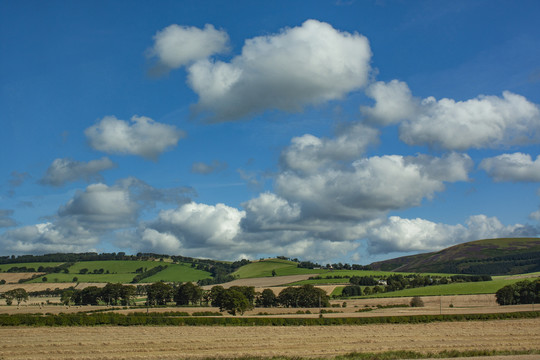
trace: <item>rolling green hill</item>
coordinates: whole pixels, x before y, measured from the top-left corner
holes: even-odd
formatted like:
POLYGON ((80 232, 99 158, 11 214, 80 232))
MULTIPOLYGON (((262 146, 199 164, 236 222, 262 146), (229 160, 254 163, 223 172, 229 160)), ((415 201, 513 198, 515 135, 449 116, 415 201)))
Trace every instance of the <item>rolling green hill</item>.
POLYGON ((314 274, 321 273, 324 271, 312 269, 298 268, 298 263, 292 261, 279 259, 265 259, 263 260, 257 261, 243 266, 233 273, 231 274, 238 278, 248 278, 267 277, 272 276, 272 270, 275 270, 277 276, 307 274, 314 274))
POLYGON ((407 272, 430 272, 464 274, 476 274, 507 275, 540 271, 540 238, 501 238, 499 239, 489 239, 474 241, 453 246, 437 252, 421 254, 387 260, 374 263, 370 266, 375 270, 407 272))

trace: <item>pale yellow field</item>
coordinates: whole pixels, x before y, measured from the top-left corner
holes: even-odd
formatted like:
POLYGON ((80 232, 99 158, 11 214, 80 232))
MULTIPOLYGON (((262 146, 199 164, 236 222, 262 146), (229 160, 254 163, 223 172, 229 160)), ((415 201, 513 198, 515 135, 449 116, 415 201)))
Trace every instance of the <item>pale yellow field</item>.
POLYGON ((46 273, 36 273, 32 272, 28 273, 1 273, 0 271, 0 280, 5 280, 7 284, 18 284, 18 281, 22 279, 28 279, 35 275, 42 275, 46 273))
POLYGON ((31 360, 44 359, 174 359, 216 357, 258 356, 311 356, 328 357, 353 352, 380 352, 394 350, 409 350, 423 352, 437 352, 443 350, 497 349, 504 350, 540 349, 540 319, 520 320, 481 321, 417 324, 348 326, 234 327, 89 327, 34 328, 28 327, 0 328, 0 357, 4 360, 26 359, 31 360))

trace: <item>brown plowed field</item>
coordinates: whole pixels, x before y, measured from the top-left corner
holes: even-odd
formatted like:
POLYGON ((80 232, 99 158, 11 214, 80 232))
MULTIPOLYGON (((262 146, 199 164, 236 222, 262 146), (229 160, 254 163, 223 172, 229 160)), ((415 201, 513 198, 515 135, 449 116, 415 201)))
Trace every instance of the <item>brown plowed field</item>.
POLYGON ((347 326, 271 327, 80 327, 40 328, 21 327, 13 328, 0 328, 0 357, 5 360, 26 359, 31 360, 44 359, 169 359, 252 356, 313 356, 326 357, 353 352, 379 352, 395 350, 407 350, 423 352, 438 352, 444 350, 498 349, 503 350, 517 350, 538 349, 540 345, 540 319, 479 321, 419 324, 347 326))

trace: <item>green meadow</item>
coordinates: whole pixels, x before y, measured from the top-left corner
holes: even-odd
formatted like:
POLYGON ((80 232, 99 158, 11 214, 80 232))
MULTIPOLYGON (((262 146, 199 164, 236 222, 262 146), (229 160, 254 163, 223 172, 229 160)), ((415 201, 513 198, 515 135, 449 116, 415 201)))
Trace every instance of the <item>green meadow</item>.
POLYGON ((297 263, 291 261, 279 259, 265 259, 242 266, 236 271, 232 275, 238 278, 247 278, 268 277, 272 276, 272 271, 275 270, 277 276, 295 275, 304 274, 319 274, 323 270, 297 268, 297 263))
MULTIPOLYGON (((399 297, 422 296, 455 295, 491 294, 495 293, 501 288, 507 285, 525 280, 522 278, 503 276, 499 276, 497 277, 493 277, 493 281, 475 282, 464 282, 430 286, 415 288, 410 288, 392 292, 388 292, 359 297, 360 298, 378 298, 399 297)), ((340 296, 343 289, 342 287, 337 287, 331 295, 340 296)))

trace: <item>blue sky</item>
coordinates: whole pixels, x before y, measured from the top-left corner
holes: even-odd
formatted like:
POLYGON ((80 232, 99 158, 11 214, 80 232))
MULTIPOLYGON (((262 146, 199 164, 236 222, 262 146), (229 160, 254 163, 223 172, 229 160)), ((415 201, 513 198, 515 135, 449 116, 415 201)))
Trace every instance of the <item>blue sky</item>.
POLYGON ((537 19, 540 7, 537 1, 337 1, 91 1, 0 1, 0 255, 95 251, 154 252, 229 260, 282 255, 321 262, 367 263, 392 257, 436 250, 473 239, 540 235, 540 32, 537 19))

